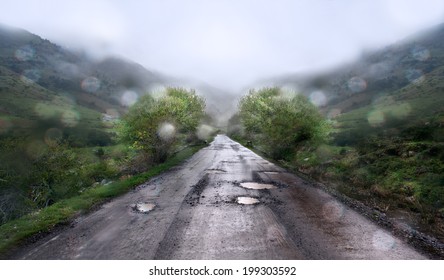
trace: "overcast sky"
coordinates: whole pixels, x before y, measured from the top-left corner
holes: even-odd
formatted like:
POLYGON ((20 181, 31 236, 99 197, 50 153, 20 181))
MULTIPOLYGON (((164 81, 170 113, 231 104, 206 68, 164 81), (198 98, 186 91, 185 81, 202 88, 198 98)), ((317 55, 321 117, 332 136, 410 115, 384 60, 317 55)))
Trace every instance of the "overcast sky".
POLYGON ((258 79, 283 74, 317 70, 347 62, 359 55, 363 50, 380 47, 397 41, 419 30, 444 22, 444 0, 223 0, 24 0, 0 0, 0 22, 25 29, 62 45, 77 48, 81 47, 100 55, 116 54, 133 60, 151 69, 175 76, 196 78, 222 88, 234 90, 251 83, 258 79))

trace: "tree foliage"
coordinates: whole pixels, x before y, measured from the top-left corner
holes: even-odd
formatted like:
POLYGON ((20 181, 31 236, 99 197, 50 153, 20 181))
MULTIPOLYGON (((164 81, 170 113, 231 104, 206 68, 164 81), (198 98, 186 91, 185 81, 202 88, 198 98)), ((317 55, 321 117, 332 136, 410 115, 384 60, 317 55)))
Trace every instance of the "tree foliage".
POLYGON ((252 90, 240 100, 239 107, 239 112, 240 118, 245 130, 246 137, 252 140, 258 140, 274 158, 282 158, 293 149, 302 143, 309 142, 313 144, 319 143, 326 138, 328 131, 328 125, 318 110, 305 96, 299 95, 290 95, 280 89, 276 88, 264 88, 257 91, 252 90))
POLYGON ((142 96, 137 103, 130 108, 129 111, 123 119, 120 128, 120 134, 121 138, 137 150, 141 151, 152 158, 156 162, 161 162, 165 161, 171 151, 172 147, 179 142, 180 135, 194 134, 197 127, 204 116, 205 104, 204 100, 196 94, 194 90, 188 90, 181 88, 167 88, 163 97, 157 99, 149 95, 142 96))

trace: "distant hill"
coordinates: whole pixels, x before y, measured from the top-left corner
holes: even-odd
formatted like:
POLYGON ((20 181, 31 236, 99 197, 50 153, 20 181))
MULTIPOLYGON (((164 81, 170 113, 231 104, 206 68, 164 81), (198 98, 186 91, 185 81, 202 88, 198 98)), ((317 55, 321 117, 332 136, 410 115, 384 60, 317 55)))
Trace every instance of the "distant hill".
POLYGON ((443 106, 444 85, 442 81, 442 74, 444 70, 444 23, 419 34, 414 35, 386 48, 364 54, 358 61, 321 74, 309 76, 289 75, 271 80, 278 85, 293 87, 318 102, 319 96, 326 97, 318 104, 326 114, 334 110, 333 115, 350 111, 383 102, 384 98, 392 102, 411 101, 416 98, 424 98, 435 101, 422 104, 420 110, 429 114, 435 114, 436 110, 441 111, 443 106), (387 99, 388 95, 392 97, 387 99))
POLYGON ((141 94, 147 91, 151 85, 167 82, 162 75, 148 71, 140 65, 133 62, 117 58, 108 58, 98 61, 90 58, 85 55, 71 52, 40 37, 24 30, 7 27, 0 25, 0 66, 17 74, 20 79, 39 86, 55 93, 69 93, 75 100, 77 104, 91 108, 100 112, 104 112, 108 109, 121 109, 120 99, 126 90, 131 90, 141 94))
POLYGON ((236 110, 236 100, 234 95, 200 82, 174 78, 154 71, 148 70, 138 63, 120 57, 107 57, 98 61, 82 53, 77 53, 63 48, 47 40, 24 30, 0 25, 0 118, 34 119, 39 116, 34 107, 42 103, 46 106, 54 108, 54 98, 63 103, 60 108, 74 106, 74 111, 88 111, 85 115, 95 120, 95 126, 100 126, 97 120, 101 120, 102 114, 106 114, 108 118, 121 115, 135 101, 138 96, 165 86, 178 86, 191 85, 206 99, 207 109, 217 126, 223 126, 225 122, 236 110))

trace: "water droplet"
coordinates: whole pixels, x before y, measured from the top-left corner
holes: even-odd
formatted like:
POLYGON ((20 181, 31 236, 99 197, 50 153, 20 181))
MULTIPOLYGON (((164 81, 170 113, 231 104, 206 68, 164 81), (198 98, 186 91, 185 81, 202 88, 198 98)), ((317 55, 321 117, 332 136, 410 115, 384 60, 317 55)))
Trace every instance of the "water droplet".
POLYGON ((40 118, 47 119, 54 117, 57 113, 57 111, 55 107, 45 103, 41 102, 39 103, 37 103, 34 108, 34 111, 40 118))
POLYGON ((77 112, 73 110, 66 110, 68 111, 64 111, 61 118, 61 122, 67 127, 75 127, 78 123, 80 119, 80 114, 77 112))
POLYGON ((45 143, 49 145, 52 144, 59 142, 62 139, 63 135, 62 131, 60 129, 56 128, 51 128, 46 131, 44 141, 45 139, 45 143))
POLYGON ((139 96, 138 95, 136 92, 129 90, 128 90, 124 92, 121 97, 121 103, 123 106, 127 106, 127 107, 131 106, 137 102, 139 96))
POLYGON ((0 134, 5 133, 10 129, 11 126, 12 128, 12 124, 9 120, 5 119, 0 119, 0 134))
POLYGON ((372 127, 376 127, 381 126, 385 123, 385 117, 384 112, 383 112, 380 110, 375 110, 373 111, 372 111, 368 114, 367 119, 369 123, 372 127))
POLYGON ((316 106, 321 107, 327 104, 327 98, 325 94, 321 91, 315 91, 311 93, 309 98, 312 103, 316 106))
POLYGON ((328 220, 334 222, 332 221, 337 221, 343 216, 344 212, 344 207, 339 203, 335 201, 329 201, 323 205, 322 212, 324 217, 328 220))
POLYGON ((425 61, 429 59, 431 55, 429 50, 426 48, 417 46, 413 48, 411 52, 414 59, 418 60, 419 61, 425 61))
POLYGON ((367 87, 367 82, 363 79, 359 77, 352 77, 348 82, 347 84, 349 89, 354 93, 356 93, 364 91, 367 87))
POLYGON ((197 132, 196 133, 197 137, 201 140, 205 140, 209 139, 209 138, 214 131, 214 128, 208 125, 202 124, 197 128, 197 132))
POLYGON ((410 115, 411 111, 411 106, 407 103, 402 103, 392 108, 392 109, 390 112, 393 116, 399 119, 403 119, 410 115))
POLYGON ((392 236, 388 234, 381 230, 378 230, 373 234, 372 243, 375 248, 382 251, 387 251, 391 250, 394 246, 395 245, 395 241, 392 236))
POLYGON ((36 69, 29 69, 24 71, 23 72, 20 78, 22 81, 29 84, 30 83, 37 83, 41 76, 40 73, 40 71, 36 69))
POLYGON ((333 119, 340 115, 341 113, 341 109, 332 109, 328 112, 327 116, 329 119, 333 119))
POLYGON ((100 88, 101 84, 101 83, 99 79, 95 77, 86 77, 81 83, 81 88, 86 91, 90 93, 94 93, 95 92, 100 88))
POLYGON ((15 51, 15 57, 20 61, 27 61, 32 59, 35 55, 35 51, 31 46, 27 45, 21 47, 15 51))
POLYGON ((425 78, 422 71, 418 69, 410 69, 405 72, 405 76, 407 80, 415 84, 417 84, 423 82, 425 78))
POLYGON ((174 126, 172 124, 168 123, 162 123, 159 127, 157 131, 157 135, 164 141, 168 141, 172 139, 175 135, 176 130, 174 126))
POLYGON ((32 141, 27 145, 26 150, 27 155, 32 158, 37 158, 41 156, 47 149, 48 148, 46 144, 42 141, 38 140, 33 140, 35 141, 32 141))

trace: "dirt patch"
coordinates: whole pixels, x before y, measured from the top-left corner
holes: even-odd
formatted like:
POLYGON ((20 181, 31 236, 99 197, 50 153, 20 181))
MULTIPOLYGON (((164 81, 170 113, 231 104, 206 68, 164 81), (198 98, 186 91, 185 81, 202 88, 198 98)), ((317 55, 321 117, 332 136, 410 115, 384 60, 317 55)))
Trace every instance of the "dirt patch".
POLYGON ((185 199, 185 203, 189 204, 190 206, 194 206, 198 204, 199 204, 202 192, 203 192, 209 181, 209 177, 207 173, 203 178, 199 180, 199 181, 196 185, 192 186, 192 190, 190 191, 185 199))

